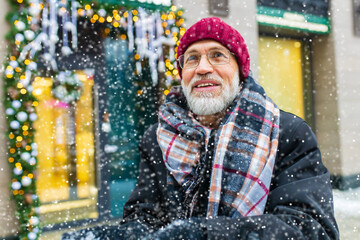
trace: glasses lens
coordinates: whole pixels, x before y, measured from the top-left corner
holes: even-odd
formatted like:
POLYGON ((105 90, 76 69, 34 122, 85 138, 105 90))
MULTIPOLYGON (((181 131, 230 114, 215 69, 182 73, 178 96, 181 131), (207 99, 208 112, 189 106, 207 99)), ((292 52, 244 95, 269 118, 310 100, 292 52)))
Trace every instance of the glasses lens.
POLYGON ((228 51, 224 50, 223 50, 215 49, 217 50, 212 50, 207 53, 208 57, 209 60, 212 65, 221 65, 226 64, 229 62, 230 58, 230 54, 228 51))
POLYGON ((198 66, 201 57, 202 56, 196 53, 189 53, 191 54, 187 54, 183 55, 183 68, 194 68, 198 66))

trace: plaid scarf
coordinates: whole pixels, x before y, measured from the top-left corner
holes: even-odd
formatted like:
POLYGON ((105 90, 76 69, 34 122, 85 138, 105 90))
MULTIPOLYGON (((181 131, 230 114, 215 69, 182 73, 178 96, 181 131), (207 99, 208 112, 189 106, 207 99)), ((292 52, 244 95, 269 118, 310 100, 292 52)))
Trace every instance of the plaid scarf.
POLYGON ((213 130, 200 124, 189 110, 184 96, 181 87, 173 87, 159 111, 159 125, 157 131, 157 139, 163 154, 163 158, 166 166, 169 171, 168 178, 168 185, 177 185, 185 195, 182 204, 187 208, 184 218, 191 217, 193 208, 198 197, 199 184, 204 175, 203 168, 207 149, 213 147, 211 176, 208 200, 207 217, 214 217, 221 215, 235 217, 259 215, 263 214, 269 190, 278 145, 279 127, 279 109, 265 93, 264 89, 250 76, 244 82, 240 92, 231 105, 217 130, 213 130), (214 134, 214 146, 208 146, 210 134, 214 134))

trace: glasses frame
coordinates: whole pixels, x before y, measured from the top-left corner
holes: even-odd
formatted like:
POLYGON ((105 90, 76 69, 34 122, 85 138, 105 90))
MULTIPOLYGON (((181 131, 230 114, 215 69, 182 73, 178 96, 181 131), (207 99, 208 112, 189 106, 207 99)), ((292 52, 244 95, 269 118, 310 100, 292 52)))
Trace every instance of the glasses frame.
POLYGON ((197 68, 199 66, 201 59, 202 55, 206 55, 208 62, 213 66, 221 65, 225 65, 229 63, 230 61, 230 57, 231 55, 235 56, 236 55, 227 49, 225 50, 219 49, 212 49, 210 50, 204 54, 197 54, 200 55, 199 61, 198 61, 197 65, 192 67, 188 67, 184 68, 185 67, 181 65, 185 64, 180 62, 182 62, 181 59, 185 57, 185 53, 179 56, 177 60, 177 62, 179 65, 181 69, 190 69, 197 68), (228 61, 223 63, 217 64, 212 63, 212 62, 209 57, 209 53, 217 50, 226 51, 228 54, 228 61))

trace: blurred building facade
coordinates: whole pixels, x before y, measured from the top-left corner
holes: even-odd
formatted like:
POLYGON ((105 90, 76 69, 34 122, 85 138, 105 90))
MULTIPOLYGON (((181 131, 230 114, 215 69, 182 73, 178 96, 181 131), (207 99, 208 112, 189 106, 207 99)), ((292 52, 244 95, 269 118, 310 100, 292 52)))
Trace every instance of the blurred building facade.
MULTIPOLYGON (((283 109, 294 113, 303 118, 310 124, 317 136, 324 162, 331 173, 334 187, 342 189, 360 187, 360 147, 360 111, 357 103, 360 99, 360 83, 357 79, 360 74, 360 1, 320 0, 315 1, 301 0, 292 0, 272 1, 267 0, 247 1, 223 0, 219 1, 205 0, 174 0, 172 3, 184 10, 185 27, 188 27, 203 17, 218 16, 238 30, 244 38, 248 46, 251 60, 251 70, 256 79, 263 84, 267 92, 283 109)), ((101 135, 102 137, 95 145, 106 140, 93 160, 94 164, 114 163, 103 167, 93 167, 93 171, 104 171, 96 173, 95 187, 90 191, 100 204, 99 210, 90 211, 85 217, 95 219, 104 211, 116 218, 122 215, 120 209, 124 201, 116 202, 118 198, 126 198, 134 185, 134 176, 122 170, 126 161, 133 168, 134 163, 125 157, 122 161, 117 161, 128 149, 123 149, 114 143, 120 141, 129 142, 121 136, 121 126, 111 125, 113 129, 119 129, 116 136, 110 136, 108 129, 112 118, 103 112, 97 116, 94 136, 101 135), (108 177, 108 186, 99 176, 105 171, 112 172, 108 177), (98 157, 106 158, 109 160, 99 162, 98 157), (123 182, 113 181, 120 178, 127 179, 123 182), (106 131, 102 135, 96 131, 106 131), (103 201, 108 197, 110 202, 103 201)), ((0 189, 3 193, 0 199, 0 226, 7 226, 0 229, 0 237, 10 237, 16 235, 17 227, 13 204, 10 200, 9 185, 11 181, 10 169, 6 160, 7 142, 5 134, 0 134, 0 157, 4 160, 0 162, 0 189)), ((4 59, 6 52, 6 43, 4 36, 9 28, 3 17, 9 9, 7 0, 0 0, 0 62, 4 59)), ((104 47, 109 49, 122 48, 122 42, 104 42, 104 47)), ((4 114, 0 114, 0 132, 5 133, 6 126, 4 114)), ((119 109, 112 109, 116 112, 121 111, 121 116, 130 116, 130 112, 119 109)), ((84 202, 75 212, 81 212, 88 202, 84 202)), ((119 64, 111 59, 106 60, 109 66, 119 64)), ((126 87, 132 91, 138 91, 130 85, 126 87)), ((131 122, 137 119, 135 115, 131 115, 131 122)), ((133 151, 128 157, 138 156, 133 151)), ((52 216, 48 214, 47 221, 51 222, 52 216)), ((140 84, 146 84, 146 80, 139 80, 140 84)), ((0 103, 0 110, 4 113, 4 107, 0 103)), ((109 103, 116 106, 118 100, 109 103)), ((3 99, 4 93, 1 88, 0 93, 3 99)), ((130 142, 128 146, 137 149, 130 142)), ((114 89, 114 91, 123 91, 123 89, 114 89)), ((95 106, 95 110, 104 110, 95 106)), ((2 66, 0 73, 5 72, 2 66)), ((49 208, 53 214, 58 214, 49 208)), ((90 206, 95 206, 91 201, 90 206)))

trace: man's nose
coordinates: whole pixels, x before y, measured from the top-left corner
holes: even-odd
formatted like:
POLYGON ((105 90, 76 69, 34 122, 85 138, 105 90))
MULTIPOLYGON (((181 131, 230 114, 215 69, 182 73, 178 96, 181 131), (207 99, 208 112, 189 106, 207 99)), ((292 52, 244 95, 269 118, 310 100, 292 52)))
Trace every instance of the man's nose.
POLYGON ((203 74, 212 73, 214 71, 213 67, 209 61, 206 55, 202 55, 200 59, 199 65, 196 68, 196 73, 199 74, 203 74))

